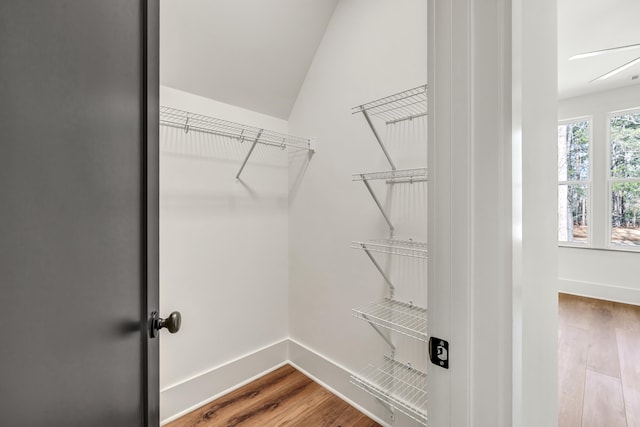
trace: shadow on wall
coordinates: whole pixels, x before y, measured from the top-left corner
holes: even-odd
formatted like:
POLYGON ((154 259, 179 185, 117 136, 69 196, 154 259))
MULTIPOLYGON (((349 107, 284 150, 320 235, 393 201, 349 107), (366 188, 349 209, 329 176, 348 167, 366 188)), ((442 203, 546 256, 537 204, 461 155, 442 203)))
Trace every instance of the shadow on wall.
MULTIPOLYGON (((162 192, 161 203, 161 208, 164 214, 178 213, 182 216, 198 217, 232 213, 259 216, 269 212, 280 212, 286 210, 288 206, 288 197, 272 196, 261 196, 251 195, 243 197, 228 193, 195 192, 181 192, 162 192)), ((253 191, 245 185, 240 183, 250 195, 253 191)))
POLYGON ((234 138, 195 131, 186 132, 180 128, 161 126, 160 139, 161 161, 161 206, 163 214, 177 214, 193 218, 201 216, 234 214, 238 215, 253 216, 286 211, 288 204, 287 184, 288 180, 288 169, 287 158, 281 148, 258 144, 253 151, 250 158, 239 179, 235 178, 252 146, 250 142, 242 143, 234 138))
POLYGON ((292 204, 295 200, 301 184, 313 157, 316 151, 302 149, 290 148, 289 151, 289 190, 288 194, 289 200, 289 204, 292 204))

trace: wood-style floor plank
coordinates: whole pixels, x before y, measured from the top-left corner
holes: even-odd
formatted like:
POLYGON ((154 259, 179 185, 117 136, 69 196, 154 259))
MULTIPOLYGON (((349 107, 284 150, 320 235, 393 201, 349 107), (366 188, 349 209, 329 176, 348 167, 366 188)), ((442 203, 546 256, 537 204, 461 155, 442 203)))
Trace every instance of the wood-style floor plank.
POLYGON ((358 425, 358 420, 366 422, 360 425, 364 426, 371 426, 371 420, 363 414, 356 411, 352 411, 350 405, 343 401, 336 403, 328 400, 318 407, 316 413, 309 417, 301 419, 302 425, 314 425, 313 422, 319 423, 316 425, 330 425, 353 426, 358 425))
POLYGON ((622 390, 621 380, 588 369, 586 375, 584 398, 584 407, 582 427, 627 427, 624 401, 622 390))
POLYGON ((293 368, 286 366, 243 387, 238 389, 167 425, 173 427, 199 426, 200 427, 211 426, 234 425, 228 423, 232 420, 237 423, 237 418, 242 414, 254 412, 259 409, 263 411, 267 410, 271 407, 277 407, 277 400, 273 399, 273 394, 290 395, 297 389, 307 383, 303 378, 292 376, 293 368))
POLYGON ((615 321, 617 328, 626 329, 624 330, 640 331, 640 307, 632 305, 619 303, 616 304, 615 317, 615 321))
POLYGON ((640 306, 635 306, 564 294, 560 294, 559 299, 558 363, 559 387, 559 415, 558 422, 560 427, 593 426, 618 427, 616 426, 640 427, 640 306))
POLYGON ((628 427, 640 427, 640 333, 634 329, 617 328, 616 333, 619 350, 619 355, 623 393, 625 404, 625 410, 628 423, 628 427))
POLYGON ((278 407, 274 406, 274 411, 260 411, 250 418, 250 425, 261 426, 289 426, 296 425, 301 418, 308 417, 314 407, 321 404, 331 397, 330 393, 323 389, 317 389, 314 387, 315 383, 308 378, 304 377, 306 381, 302 387, 298 389, 294 393, 280 396, 275 399, 278 403, 278 407))
POLYGON ((620 370, 613 309, 613 303, 608 301, 600 301, 597 303, 592 304, 586 315, 589 321, 589 344, 587 364, 587 368, 595 371, 620 379, 620 370))
POLYGON ((559 323, 561 327, 564 322, 569 325, 587 330, 590 328, 590 317, 587 315, 595 303, 592 299, 565 294, 559 294, 559 323))
POLYGON ((582 425, 582 418, 588 346, 588 330, 567 325, 561 329, 559 340, 558 365, 559 401, 558 407, 559 419, 558 427, 574 427, 582 425))
POLYGON ((274 427, 278 426, 301 427, 378 427, 381 426, 289 365, 286 365, 168 424, 167 427, 274 427))

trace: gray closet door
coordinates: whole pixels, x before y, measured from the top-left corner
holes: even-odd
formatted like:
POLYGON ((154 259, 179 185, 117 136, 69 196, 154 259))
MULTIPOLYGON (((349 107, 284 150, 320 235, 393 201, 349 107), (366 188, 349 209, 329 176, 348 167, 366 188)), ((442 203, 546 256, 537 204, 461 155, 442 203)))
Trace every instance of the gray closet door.
POLYGON ((157 3, 131 0, 1 0, 0 5, 0 303, 0 426, 64 426, 101 427, 157 425, 157 341, 147 339, 147 316, 150 309, 157 309, 157 26, 157 3))

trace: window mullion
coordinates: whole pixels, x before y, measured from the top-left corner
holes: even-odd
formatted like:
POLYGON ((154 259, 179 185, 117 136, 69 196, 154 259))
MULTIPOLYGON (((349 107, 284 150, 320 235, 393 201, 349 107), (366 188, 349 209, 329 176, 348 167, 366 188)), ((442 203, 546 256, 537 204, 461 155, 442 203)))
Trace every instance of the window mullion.
POLYGON ((592 170, 591 169, 593 182, 592 189, 592 231, 593 245, 597 248, 606 248, 608 244, 609 228, 608 224, 609 218, 609 188, 608 177, 610 176, 608 146, 608 122, 607 113, 599 112, 594 115, 592 125, 592 142, 591 146, 592 170))

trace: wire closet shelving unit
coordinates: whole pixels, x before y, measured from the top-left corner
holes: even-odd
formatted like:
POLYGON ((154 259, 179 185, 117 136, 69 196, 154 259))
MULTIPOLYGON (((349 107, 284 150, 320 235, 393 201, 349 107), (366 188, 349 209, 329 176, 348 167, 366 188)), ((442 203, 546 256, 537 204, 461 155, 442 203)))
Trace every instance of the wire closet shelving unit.
POLYGON ((427 259, 427 243, 410 240, 399 240, 394 238, 394 226, 389 215, 369 183, 373 180, 385 180, 386 184, 409 184, 428 181, 427 167, 399 169, 395 165, 371 117, 383 120, 386 125, 392 125, 405 121, 410 121, 427 115, 427 85, 422 85, 417 87, 357 106, 352 109, 352 114, 362 114, 365 119, 390 166, 391 170, 353 174, 352 180, 363 182, 389 227, 390 238, 352 242, 352 248, 364 251, 383 278, 389 289, 389 296, 379 301, 371 302, 353 309, 351 314, 356 318, 366 321, 389 346, 391 350, 391 356, 385 356, 382 364, 370 364, 358 374, 351 376, 351 382, 377 399, 390 413, 393 419, 395 409, 423 425, 427 425, 427 379, 425 373, 395 359, 396 347, 392 341, 380 328, 407 336, 423 343, 428 342, 427 321, 427 310, 412 303, 395 300, 396 283, 394 284, 385 269, 373 254, 377 253, 421 259, 427 259))
POLYGON ((427 425, 427 378, 426 374, 407 365, 399 362, 385 355, 383 361, 380 365, 370 364, 357 375, 352 377, 352 383, 372 395, 380 401, 398 410, 423 425, 427 425))
POLYGON ((372 131, 386 158, 390 165, 392 170, 396 170, 395 164, 392 160, 371 118, 376 117, 384 120, 387 125, 390 125, 422 117, 427 115, 427 85, 422 85, 417 87, 357 106, 352 108, 352 114, 356 114, 361 113, 372 131))
POLYGON ((161 106, 159 111, 160 125, 181 129, 186 133, 193 131, 229 138, 240 143, 249 142, 251 145, 235 178, 239 178, 257 144, 284 149, 288 147, 313 151, 310 139, 286 134, 256 127, 199 114, 165 106, 161 106))
POLYGON ((354 317, 362 319, 375 325, 395 331, 416 339, 426 342, 428 341, 427 328, 426 309, 412 305, 411 303, 406 303, 394 300, 390 298, 386 298, 380 301, 372 302, 363 306, 353 309, 353 313, 354 317))
POLYGON ((362 241, 364 242, 356 241, 352 242, 352 247, 356 249, 361 249, 367 251, 384 253, 419 258, 427 258, 427 244, 423 242, 417 242, 412 240, 378 239, 379 240, 362 241))
POLYGON ((370 184, 370 180, 384 179, 387 184, 395 184, 423 182, 428 180, 427 168, 397 169, 396 165, 388 151, 385 144, 371 118, 376 117, 383 120, 388 125, 393 125, 401 122, 413 120, 427 115, 427 85, 423 85, 357 106, 352 108, 352 114, 362 114, 366 121, 385 156, 392 170, 354 174, 352 180, 357 181, 362 181, 388 225, 392 236, 395 228, 389 216, 370 184))
POLYGON ((405 303, 394 299, 396 287, 384 269, 372 254, 372 252, 423 259, 427 259, 427 244, 423 242, 407 241, 388 239, 382 239, 363 242, 352 241, 352 248, 363 250, 384 279, 389 289, 389 297, 377 302, 372 302, 361 307, 353 309, 352 313, 354 317, 367 321, 395 352, 395 345, 377 328, 380 327, 397 332, 424 342, 428 342, 427 327, 427 313, 426 309, 415 305, 411 302, 405 303))

